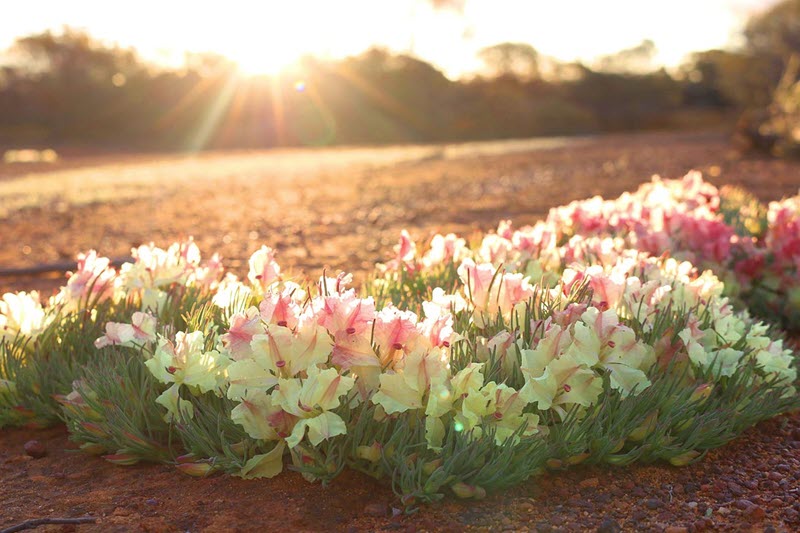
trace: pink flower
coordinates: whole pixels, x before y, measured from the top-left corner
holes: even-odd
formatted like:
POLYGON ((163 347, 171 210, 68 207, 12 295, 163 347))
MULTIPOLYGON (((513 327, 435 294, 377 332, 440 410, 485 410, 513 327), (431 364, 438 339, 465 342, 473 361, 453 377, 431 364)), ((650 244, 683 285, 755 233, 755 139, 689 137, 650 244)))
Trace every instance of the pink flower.
POLYGON ((616 312, 612 309, 608 309, 602 312, 594 308, 589 308, 584 314, 582 318, 583 322, 592 329, 597 337, 602 340, 610 337, 612 333, 617 329, 620 324, 616 312))
POLYGON ((800 285, 800 195, 778 202, 770 203, 768 213, 768 229, 764 242, 773 262, 772 269, 776 274, 786 273, 795 286, 800 285))
POLYGON ((527 277, 517 273, 518 274, 504 274, 500 276, 499 283, 498 307, 503 314, 509 313, 517 304, 524 303, 531 299, 534 295, 534 288, 529 282, 527 277))
POLYGON ((396 254, 396 258, 399 262, 408 263, 413 262, 416 256, 416 245, 410 237, 408 231, 404 229, 401 232, 400 242, 393 248, 396 254))
MULTIPOLYGON (((552 324, 557 325, 566 330, 570 326, 576 323, 587 309, 587 304, 583 303, 570 303, 562 311, 555 311, 552 315, 552 324)), ((550 326, 546 325, 545 330, 550 326)))
POLYGON ((496 361, 500 363, 506 374, 510 373, 515 366, 517 366, 516 351, 511 349, 514 345, 516 340, 515 336, 511 333, 507 331, 501 331, 491 338, 487 343, 487 347, 490 353, 493 353, 496 361))
POLYGON ((334 345, 332 350, 331 363, 345 369, 350 369, 356 367, 374 367, 379 368, 381 364, 370 342, 369 336, 363 332, 360 334, 351 334, 344 330, 339 330, 334 337, 334 345))
POLYGON ((227 332, 221 336, 221 341, 231 354, 232 359, 239 361, 253 356, 253 351, 251 347, 251 343, 253 336, 265 333, 265 328, 261 321, 261 317, 258 311, 255 307, 250 307, 243 313, 238 313, 231 316, 230 321, 230 326, 227 332))
POLYGON ((120 273, 123 285, 129 289, 158 288, 175 283, 184 284, 194 279, 194 274, 200 263, 200 251, 190 237, 186 242, 175 242, 166 250, 157 247, 152 243, 132 249, 132 254, 135 260, 133 264, 127 263, 122 266, 120 273))
POLYGON ((466 309, 467 307, 467 301, 458 293, 452 294, 446 293, 440 286, 433 289, 430 302, 423 302, 423 309, 425 309, 425 305, 428 304, 440 308, 440 312, 448 312, 457 313, 466 309))
POLYGON ((430 243, 430 248, 423 257, 423 264, 429 268, 445 263, 452 262, 456 263, 460 261, 469 254, 469 250, 466 245, 466 241, 452 233, 445 236, 438 234, 433 237, 430 243))
POLYGON ((224 267, 221 258, 216 252, 212 257, 201 266, 196 267, 192 277, 192 281, 206 287, 217 287, 224 274, 224 267))
POLYGON ((586 279, 586 275, 584 271, 578 270, 571 268, 564 269, 561 279, 562 291, 564 295, 569 295, 575 287, 579 286, 586 279))
POLYGON ((128 324, 110 322, 106 324, 105 329, 106 333, 94 342, 95 347, 99 349, 111 345, 120 345, 132 338, 132 333, 129 333, 130 329, 128 324))
POLYGON ((274 324, 292 329, 296 328, 301 311, 300 307, 293 297, 296 287, 287 287, 280 293, 273 291, 268 292, 259 306, 261 317, 265 323, 274 324))
POLYGON ((423 335, 428 339, 432 346, 446 348, 450 347, 455 338, 455 333, 453 328, 454 322, 452 314, 447 310, 432 302, 423 302, 422 304, 426 319, 420 325, 423 335))
POLYGON ((407 230, 402 229, 399 242, 393 248, 395 255, 385 266, 386 269, 392 271, 405 269, 411 271, 417 270, 419 266, 416 261, 416 247, 407 230))
POLYGON ((671 234, 678 240, 681 248, 695 252, 701 260, 713 261, 719 264, 725 264, 730 256, 731 244, 735 236, 735 231, 722 221, 713 219, 711 213, 695 211, 691 214, 677 213, 670 219, 669 226, 671 234))
POLYGON ((625 289, 627 277, 624 272, 614 271, 608 273, 604 272, 602 267, 598 265, 594 265, 587 268, 585 272, 589 279, 589 283, 593 293, 592 302, 600 305, 604 305, 611 308, 615 308, 620 304, 625 289))
POLYGON ((275 260, 275 253, 273 249, 263 245, 259 250, 252 254, 249 260, 249 269, 248 278, 253 286, 261 288, 265 293, 269 286, 278 280, 280 276, 280 267, 275 260))
POLYGON ((496 234, 504 239, 511 240, 513 233, 513 228, 512 221, 508 219, 499 221, 496 234))
POLYGON ((499 312, 505 316, 512 312, 515 306, 532 298, 535 292, 527 277, 517 273, 515 274, 503 273, 496 271, 494 266, 488 263, 476 264, 471 260, 467 258, 458 269, 459 275, 465 286, 465 292, 474 309, 473 318, 482 324, 485 318, 484 314, 492 315, 499 312))
POLYGON ((98 303, 107 300, 113 296, 116 271, 110 267, 110 260, 105 257, 99 257, 94 249, 88 252, 77 256, 77 268, 74 273, 70 273, 64 294, 68 302, 76 304, 85 303, 89 300, 93 303, 98 303))
POLYGON ((568 205, 551 209, 547 221, 565 230, 570 234, 582 233, 586 235, 598 233, 607 229, 608 213, 613 210, 614 202, 607 202, 598 196, 586 200, 573 202, 568 205))
POLYGON ((652 231, 643 227, 637 228, 636 233, 630 236, 632 246, 640 250, 651 254, 655 256, 659 256, 665 251, 674 250, 678 248, 668 233, 664 231, 652 231))
POLYGON ((340 294, 335 294, 315 300, 314 305, 319 306, 316 315, 319 324, 323 326, 334 336, 340 331, 344 331, 348 334, 360 334, 369 329, 375 316, 375 305, 372 297, 361 299, 357 297, 352 289, 340 294))
POLYGON ((170 247, 169 251, 173 253, 176 251, 185 264, 196 266, 200 264, 201 256, 199 249, 193 240, 193 237, 189 237, 188 240, 179 243, 175 243, 170 247))
POLYGON ((336 278, 322 276, 318 282, 319 294, 322 296, 328 296, 342 294, 349 290, 348 288, 353 280, 353 276, 349 273, 339 272, 336 278))
POLYGON ((470 259, 465 259, 458 269, 458 273, 461 280, 465 287, 465 291, 468 299, 472 303, 476 310, 486 310, 489 306, 490 293, 495 277, 496 269, 492 264, 488 263, 476 264, 470 259))
POLYGON ((554 224, 546 222, 538 222, 536 225, 523 227, 513 233, 511 241, 516 250, 529 256, 533 256, 538 255, 543 249, 553 249, 557 247, 558 236, 559 230, 554 224))
POLYGON ((421 334, 417 327, 417 315, 410 311, 402 311, 393 307, 387 307, 379 312, 375 318, 373 332, 373 343, 378 346, 382 364, 386 364, 396 359, 397 353, 407 352, 421 334))
POLYGON ((136 312, 132 315, 131 324, 108 322, 105 327, 106 333, 94 342, 95 347, 99 349, 111 345, 134 346, 141 346, 149 342, 155 341, 156 318, 149 314, 141 312, 136 312))
POLYGON ((491 234, 487 234, 483 239, 478 255, 480 259, 488 263, 498 266, 513 259, 514 244, 509 240, 499 235, 491 234))

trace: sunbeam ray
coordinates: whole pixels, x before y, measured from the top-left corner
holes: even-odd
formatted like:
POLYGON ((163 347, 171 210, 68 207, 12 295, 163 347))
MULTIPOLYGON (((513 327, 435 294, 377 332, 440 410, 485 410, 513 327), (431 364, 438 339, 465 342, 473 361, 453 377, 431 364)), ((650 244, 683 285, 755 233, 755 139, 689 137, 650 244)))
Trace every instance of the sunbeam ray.
POLYGON ((230 104, 239 80, 234 76, 230 76, 226 80, 224 85, 213 102, 196 131, 192 134, 187 143, 187 150, 190 152, 197 152, 203 149, 216 131, 219 124, 230 104))

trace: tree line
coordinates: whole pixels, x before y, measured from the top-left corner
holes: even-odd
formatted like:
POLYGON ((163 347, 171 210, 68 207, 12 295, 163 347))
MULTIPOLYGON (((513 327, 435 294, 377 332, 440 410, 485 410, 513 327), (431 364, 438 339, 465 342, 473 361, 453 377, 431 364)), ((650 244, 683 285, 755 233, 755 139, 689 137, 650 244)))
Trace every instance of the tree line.
POLYGON ((46 32, 17 39, 9 54, 17 60, 0 68, 0 145, 54 145, 73 144, 114 148, 183 150, 214 148, 458 141, 669 128, 688 124, 702 116, 717 119, 767 105, 791 52, 800 49, 800 0, 788 0, 751 20, 745 31, 745 44, 740 50, 713 50, 695 53, 677 73, 650 68, 655 49, 651 41, 600 59, 596 64, 562 63, 541 55, 528 44, 504 43, 482 50, 485 72, 471 79, 451 80, 430 64, 411 56, 373 48, 360 55, 330 62, 306 57, 294 68, 279 76, 242 77, 230 60, 214 55, 189 55, 183 68, 158 67, 141 60, 134 51, 104 44, 79 31, 46 32))

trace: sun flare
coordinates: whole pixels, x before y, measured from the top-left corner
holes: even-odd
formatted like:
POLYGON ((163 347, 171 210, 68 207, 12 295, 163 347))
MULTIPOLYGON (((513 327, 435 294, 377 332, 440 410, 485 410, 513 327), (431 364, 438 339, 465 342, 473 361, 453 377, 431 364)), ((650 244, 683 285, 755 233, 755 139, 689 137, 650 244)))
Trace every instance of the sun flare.
POLYGON ((245 50, 240 54, 232 56, 239 69, 243 74, 252 76, 277 74, 290 66, 298 60, 300 55, 294 55, 283 52, 279 53, 272 53, 272 51, 252 50, 245 50))
POLYGON ((309 18, 308 14, 298 10, 297 6, 267 3, 254 7, 236 24, 227 26, 216 34, 207 38, 207 46, 235 62, 243 73, 251 75, 276 74, 292 65, 305 55, 324 53, 328 36, 318 20, 309 18))
POLYGON ((246 75, 264 75, 277 74, 296 63, 303 55, 308 53, 308 47, 304 48, 301 43, 296 42, 288 33, 283 36, 272 36, 257 43, 232 40, 230 44, 230 48, 223 53, 237 64, 238 68, 246 75))

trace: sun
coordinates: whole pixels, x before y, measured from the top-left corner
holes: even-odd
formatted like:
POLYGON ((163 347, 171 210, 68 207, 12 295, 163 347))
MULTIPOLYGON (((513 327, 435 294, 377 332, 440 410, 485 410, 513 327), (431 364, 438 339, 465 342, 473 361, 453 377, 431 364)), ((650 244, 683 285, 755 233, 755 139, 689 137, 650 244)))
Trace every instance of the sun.
POLYGON ((243 74, 252 76, 263 75, 273 75, 278 74, 296 64, 305 55, 313 52, 307 45, 309 43, 300 43, 294 42, 291 35, 287 35, 283 38, 274 37, 256 42, 242 43, 242 46, 233 46, 228 50, 224 50, 223 54, 236 63, 239 69, 243 74))
POLYGON ((226 54, 236 63, 239 69, 243 74, 251 76, 280 74, 279 73, 296 63, 302 54, 292 54, 282 51, 279 53, 269 50, 264 50, 250 49, 248 50, 243 50, 239 53, 226 54))
POLYGON ((236 63, 244 74, 252 75, 277 74, 294 64, 305 55, 324 53, 328 47, 326 28, 320 26, 320 21, 290 3, 278 5, 268 2, 256 7, 234 25, 219 29, 215 34, 208 37, 206 46, 224 55, 236 63))

